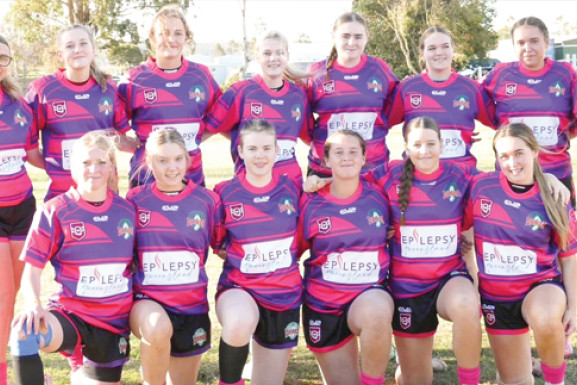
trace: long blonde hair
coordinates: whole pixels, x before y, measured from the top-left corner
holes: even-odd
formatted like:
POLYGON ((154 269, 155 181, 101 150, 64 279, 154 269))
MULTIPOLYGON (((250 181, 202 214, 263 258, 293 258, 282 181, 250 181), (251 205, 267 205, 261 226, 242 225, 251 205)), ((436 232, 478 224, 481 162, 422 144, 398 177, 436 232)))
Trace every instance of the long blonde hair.
MULTIPOLYGON (((21 96, 21 90, 18 84, 15 79, 9 75, 0 82, 0 86, 5 93, 10 96, 11 99, 16 100, 21 96)), ((6 39, 0 34, 0 44, 3 44, 7 46, 9 51, 11 51, 10 47, 6 39)))
MULTIPOLYGON (((535 157, 533 165, 533 177, 539 188, 541 197, 548 216, 559 237, 559 248, 564 250, 568 246, 569 240, 571 234, 568 215, 563 205, 553 199, 550 187, 546 180, 541 167, 538 162, 538 158, 535 157)), ((498 158, 496 147, 497 140, 506 137, 512 137, 521 139, 529 148, 530 150, 539 153, 540 147, 536 138, 530 127, 523 123, 513 123, 501 126, 496 133, 493 140, 493 147, 496 157, 498 158)))
MULTIPOLYGON (((288 56, 288 41, 286 37, 281 33, 274 30, 270 30, 265 33, 259 37, 257 47, 257 54, 263 42, 268 39, 280 41, 285 51, 288 56)), ((304 84, 303 79, 309 77, 311 74, 296 69, 289 64, 287 64, 284 72, 284 76, 288 79, 295 83, 304 84)))
MULTIPOLYGON (((96 48, 94 34, 93 30, 89 26, 76 24, 63 29, 59 32, 57 40, 59 49, 60 49, 62 42, 62 38, 63 34, 69 31, 76 30, 81 30, 85 32, 93 49, 96 53, 96 48)), ((107 87, 107 82, 110 78, 110 75, 101 70, 97 65, 94 58, 90 65, 90 76, 99 84, 103 91, 106 91, 107 87)))
POLYGON ((176 18, 182 21, 187 39, 187 43, 191 41, 193 36, 190 28, 183 13, 181 8, 177 5, 173 4, 169 4, 162 7, 156 14, 152 22, 149 34, 149 40, 152 41, 155 39, 156 27, 156 22, 160 21, 163 26, 168 18, 176 18))
POLYGON ((185 142, 181 134, 174 128, 170 127, 167 127, 163 129, 151 132, 146 142, 145 149, 145 160, 147 166, 145 180, 149 179, 152 173, 153 158, 157 153, 160 147, 165 144, 177 144, 182 150, 184 155, 187 160, 187 169, 190 164, 190 156, 186 148, 185 142))

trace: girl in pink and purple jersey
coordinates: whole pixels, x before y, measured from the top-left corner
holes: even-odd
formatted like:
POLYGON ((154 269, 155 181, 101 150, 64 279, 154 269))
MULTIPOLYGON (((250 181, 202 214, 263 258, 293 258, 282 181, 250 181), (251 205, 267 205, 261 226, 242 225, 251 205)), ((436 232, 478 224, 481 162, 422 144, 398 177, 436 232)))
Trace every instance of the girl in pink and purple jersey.
POLYGON ((394 91, 388 114, 390 126, 405 122, 405 128, 408 123, 415 118, 425 116, 432 118, 436 121, 440 129, 443 144, 442 161, 457 161, 466 166, 476 166, 476 160, 470 151, 475 138, 475 124, 476 120, 487 126, 492 127, 494 123, 494 104, 488 94, 478 82, 458 74, 451 67, 455 47, 450 32, 438 26, 428 28, 422 35, 419 44, 420 56, 427 66, 423 73, 411 76, 401 81, 394 91))
POLYGON ((311 149, 309 155, 309 172, 322 176, 330 176, 330 170, 324 163, 323 151, 326 139, 336 131, 348 129, 359 133, 365 141, 367 148, 365 170, 388 162, 388 151, 385 140, 390 126, 385 112, 392 92, 398 80, 386 62, 378 58, 363 54, 368 40, 368 31, 364 20, 358 13, 350 12, 339 16, 333 27, 333 46, 328 59, 312 65, 309 71, 312 75, 308 80, 307 89, 312 111, 318 115, 314 127, 310 127, 309 137, 311 142, 311 149))
POLYGON ((129 356, 129 314, 132 304, 132 267, 134 240, 135 211, 131 204, 112 191, 117 188, 114 146, 104 133, 92 131, 86 134, 76 141, 71 154, 71 172, 76 186, 48 201, 36 214, 27 238, 21 258, 25 263, 21 289, 24 299, 24 310, 16 317, 12 325, 11 350, 16 380, 19 385, 44 385, 43 367, 39 352, 61 352, 69 354, 80 348, 84 358, 82 367, 74 372, 72 383, 119 384, 123 365, 129 356), (43 305, 40 296, 43 270, 48 262, 52 264, 59 289, 52 297, 48 305, 43 305))
POLYGON ((314 354, 326 383, 333 385, 379 385, 383 384, 391 343, 391 322, 394 309, 392 297, 388 289, 389 255, 386 244, 389 221, 389 209, 387 199, 376 186, 360 178, 360 173, 365 163, 365 142, 358 132, 347 130, 333 133, 325 142, 324 161, 332 173, 332 181, 314 194, 304 194, 300 202, 301 217, 299 225, 304 249, 310 248, 310 258, 305 261, 305 290, 303 302, 303 319, 305 335, 308 347, 314 354), (359 368, 359 344, 361 349, 360 358, 362 372, 359 368))
POLYGON ((175 128, 183 137, 191 160, 185 179, 191 179, 197 184, 204 185, 200 145, 205 129, 204 117, 222 93, 207 66, 186 60, 183 55, 186 44, 191 41, 192 35, 184 14, 177 6, 169 5, 161 8, 154 18, 149 35, 149 39, 154 57, 150 57, 144 64, 129 70, 126 80, 119 84, 119 93, 125 104, 127 116, 141 144, 132 157, 129 176, 132 186, 153 182, 153 176, 145 170, 145 144, 151 132, 168 127, 175 128))
POLYGON ((232 156, 235 164, 235 169, 238 173, 244 169, 244 164, 238 153, 238 139, 240 129, 254 119, 264 119, 275 126, 279 150, 273 171, 278 175, 286 174, 298 183, 302 183, 302 172, 296 158, 295 149, 298 137, 307 141, 309 127, 313 125, 312 114, 309 107, 306 94, 299 79, 307 74, 301 74, 288 65, 288 42, 285 36, 275 31, 268 31, 260 40, 257 47, 256 60, 260 66, 262 72, 248 80, 240 81, 232 85, 222 96, 214 106, 207 118, 207 126, 211 131, 230 135, 232 156))
POLYGON ((219 384, 244 384, 241 376, 248 354, 250 341, 252 336, 252 367, 251 384, 262 385, 282 385, 287 368, 291 350, 298 344, 302 282, 298 266, 299 248, 297 232, 299 212, 298 207, 300 188, 289 176, 274 174, 273 169, 278 150, 274 126, 263 120, 252 120, 239 131, 238 155, 244 162, 244 170, 232 179, 218 184, 214 190, 220 195, 225 212, 223 220, 226 231, 221 240, 226 256, 217 291, 216 312, 222 328, 219 350, 219 384))
POLYGON ((133 152, 137 145, 134 140, 126 137, 125 133, 130 129, 124 108, 119 99, 116 86, 110 76, 102 72, 95 64, 96 47, 93 33, 88 26, 80 25, 73 25, 62 30, 58 36, 58 59, 65 67, 58 69, 55 74, 38 78, 29 85, 25 98, 34 112, 34 119, 41 134, 45 169, 51 181, 46 196, 47 200, 67 191, 74 183, 70 173, 71 164, 70 159, 72 146, 85 133, 96 130, 113 129, 119 140, 119 149, 133 152))
POLYGON ((539 354, 545 385, 563 385, 566 366, 564 358, 564 340, 576 330, 577 292, 577 227, 574 209, 569 205, 565 207, 551 198, 550 190, 538 161, 540 147, 531 127, 522 123, 512 123, 503 126, 497 131, 492 145, 501 170, 474 179, 467 211, 467 220, 474 225, 476 254, 479 268, 479 287, 485 324, 501 383, 527 385, 533 384, 529 327, 531 328, 539 354))
POLYGON ((128 198, 135 206, 138 216, 136 229, 137 259, 134 281, 135 302, 130 315, 130 324, 133 334, 141 340, 141 368, 144 384, 153 385, 169 384, 174 385, 195 384, 203 355, 210 347, 211 326, 208 311, 207 289, 208 279, 205 267, 210 247, 218 249, 219 231, 221 223, 221 204, 217 194, 184 178, 190 161, 183 137, 174 129, 163 129, 151 133, 146 144, 146 165, 155 178, 154 183, 139 186, 129 191, 128 198))
POLYGON ((18 260, 27 233, 32 221, 32 217, 35 210, 35 200, 32 194, 33 186, 24 166, 25 160, 42 169, 42 159, 38 149, 38 140, 31 111, 21 97, 19 88, 14 79, 9 76, 9 66, 12 60, 10 48, 6 39, 0 35, 0 111, 0 178, 0 265, 0 308, 4 310, 0 315, 0 385, 7 385, 7 375, 6 356, 11 322, 14 315, 15 298, 20 286, 20 279, 24 263, 18 260))

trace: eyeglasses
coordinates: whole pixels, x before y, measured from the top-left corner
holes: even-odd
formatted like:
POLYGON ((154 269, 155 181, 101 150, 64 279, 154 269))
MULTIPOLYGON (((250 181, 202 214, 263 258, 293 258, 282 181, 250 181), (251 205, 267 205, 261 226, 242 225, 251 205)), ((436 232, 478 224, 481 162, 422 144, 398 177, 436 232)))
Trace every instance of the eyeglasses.
POLYGON ((0 67, 6 67, 11 63, 13 58, 10 56, 4 55, 0 55, 0 67))

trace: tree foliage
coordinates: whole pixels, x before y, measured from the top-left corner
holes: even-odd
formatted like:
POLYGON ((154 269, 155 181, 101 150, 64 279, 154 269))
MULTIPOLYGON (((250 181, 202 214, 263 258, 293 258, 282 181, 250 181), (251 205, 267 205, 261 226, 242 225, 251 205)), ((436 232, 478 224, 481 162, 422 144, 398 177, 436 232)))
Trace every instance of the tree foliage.
MULTIPOLYGON (((75 24, 82 24, 90 26, 96 33, 98 48, 103 51, 112 63, 127 66, 135 65, 142 61, 145 56, 140 44, 143 39, 139 34, 134 15, 149 10, 155 12, 164 5, 176 1, 160 0, 44 0, 13 0, 7 17, 9 38, 23 48, 25 46, 32 47, 47 71, 56 67, 56 48, 55 39, 59 31, 67 26, 75 24)), ((16 59, 28 59, 27 49, 14 52, 16 59)), ((185 9, 189 7, 191 0, 182 0, 175 2, 185 9)))
POLYGON ((442 26, 452 32, 456 50, 454 61, 454 67, 459 68, 466 64, 469 58, 481 58, 486 57, 488 51, 495 48, 497 43, 497 35, 492 29, 492 21, 496 13, 491 6, 495 0, 355 0, 352 8, 363 16, 367 22, 370 36, 370 40, 367 46, 367 53, 385 59, 391 66, 397 75, 402 78, 407 75, 421 72, 425 64, 420 60, 419 47, 419 40, 421 35, 428 27, 437 25, 442 26))

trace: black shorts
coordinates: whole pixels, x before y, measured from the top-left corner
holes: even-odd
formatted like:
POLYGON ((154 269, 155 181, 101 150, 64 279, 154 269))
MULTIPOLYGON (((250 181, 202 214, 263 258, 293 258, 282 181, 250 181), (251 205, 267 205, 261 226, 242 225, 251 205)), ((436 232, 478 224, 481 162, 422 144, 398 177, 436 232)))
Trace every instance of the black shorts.
MULTIPOLYGON (((514 335, 528 332, 528 325, 522 315, 522 307, 524 299, 513 301, 494 301, 481 296, 481 306, 486 330, 488 334, 514 335)), ((544 284, 552 284, 558 286, 565 291, 560 277, 544 280, 533 284, 528 292, 534 288, 544 284)))
POLYGON ((454 271, 442 278, 438 286, 434 289, 428 292, 415 297, 407 298, 397 298, 393 297, 395 306, 393 320, 393 334, 401 337, 422 338, 432 336, 436 331, 438 324, 437 309, 436 305, 439 294, 448 281, 457 277, 464 277, 473 281, 470 275, 465 271, 454 271))
POLYGON ((71 354, 79 343, 82 347, 82 353, 84 357, 83 367, 84 373, 88 378, 103 382, 120 382, 123 364, 128 360, 130 353, 129 337, 120 335, 94 326, 87 323, 77 316, 71 313, 65 312, 61 310, 51 310, 50 312, 57 318, 62 327, 64 335, 62 344, 58 351, 64 351, 71 354))
POLYGON ((313 352, 324 353, 336 350, 350 341, 354 336, 348 326, 347 319, 349 304, 345 310, 333 313, 323 312, 316 311, 303 303, 303 325, 305 338, 308 348, 313 352))
POLYGON ((271 349, 285 349, 297 346, 299 333, 300 310, 299 308, 283 311, 276 311, 269 309, 263 307, 257 303, 259 314, 259 320, 253 336, 254 340, 262 346, 271 349))
POLYGON ((31 225, 36 208, 36 201, 34 197, 30 197, 23 202, 17 205, 5 207, 0 207, 0 238, 8 238, 11 240, 24 240, 31 225))
POLYGON ((171 338, 171 356, 178 357, 187 357, 202 354, 210 349, 211 345, 211 323, 208 313, 196 315, 186 315, 174 313, 165 309, 173 328, 173 334, 171 338))

